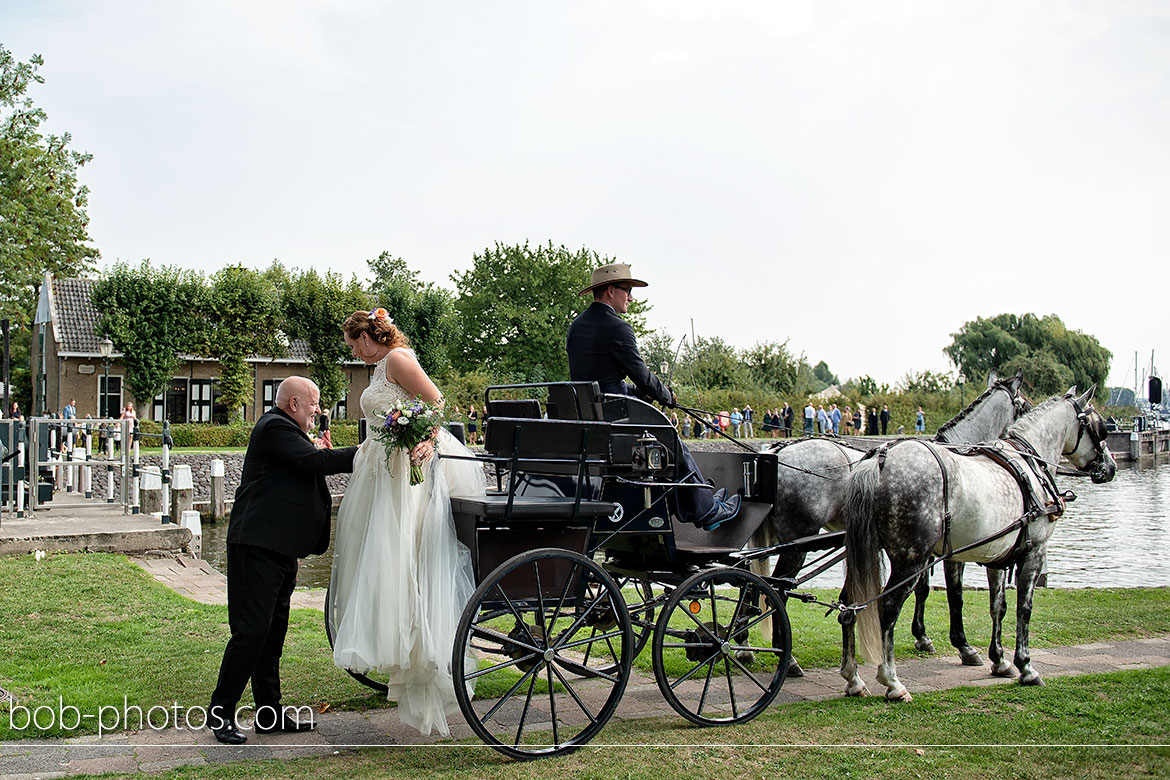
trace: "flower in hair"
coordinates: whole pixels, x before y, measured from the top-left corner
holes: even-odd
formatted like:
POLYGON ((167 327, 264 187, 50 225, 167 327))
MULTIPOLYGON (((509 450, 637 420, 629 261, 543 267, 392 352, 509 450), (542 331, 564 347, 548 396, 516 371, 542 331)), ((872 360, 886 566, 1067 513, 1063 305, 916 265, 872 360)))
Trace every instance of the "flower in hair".
POLYGON ((393 320, 386 309, 381 307, 379 307, 369 313, 369 320, 384 320, 389 324, 393 324, 393 320))

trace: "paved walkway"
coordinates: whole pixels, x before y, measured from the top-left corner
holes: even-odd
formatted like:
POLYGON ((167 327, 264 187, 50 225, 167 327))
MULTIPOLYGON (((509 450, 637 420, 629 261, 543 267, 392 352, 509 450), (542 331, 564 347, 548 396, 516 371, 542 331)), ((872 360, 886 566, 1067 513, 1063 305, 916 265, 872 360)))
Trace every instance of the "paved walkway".
MULTIPOLYGON (((317 730, 300 734, 250 735, 249 744, 233 747, 218 745, 207 730, 169 729, 160 731, 148 730, 61 740, 32 740, 0 744, 0 776, 9 780, 26 780, 90 773, 130 773, 245 760, 325 756, 372 745, 415 745, 435 742, 400 724, 394 708, 360 712, 327 712, 316 715, 317 730)), ((1128 641, 1094 643, 1067 647, 1033 649, 1033 664, 1046 677, 1170 666, 1170 636, 1128 641)), ((135 560, 154 576, 183 595, 205 603, 226 603, 226 579, 203 561, 182 557, 135 560)), ((915 693, 966 685, 981 686, 1011 684, 1015 682, 989 676, 988 668, 962 667, 956 655, 899 661, 899 677, 915 693)), ((638 674, 631 679, 615 717, 619 720, 661 716, 679 717, 667 706, 651 677, 638 674)), ((824 700, 841 696, 842 681, 835 669, 812 669, 803 678, 787 680, 776 702, 824 700)), ((324 593, 319 590, 305 590, 294 595, 298 607, 322 609, 324 593)), ((453 739, 473 736, 458 714, 452 717, 453 739)), ((864 671, 865 679, 874 681, 874 669, 864 671)))

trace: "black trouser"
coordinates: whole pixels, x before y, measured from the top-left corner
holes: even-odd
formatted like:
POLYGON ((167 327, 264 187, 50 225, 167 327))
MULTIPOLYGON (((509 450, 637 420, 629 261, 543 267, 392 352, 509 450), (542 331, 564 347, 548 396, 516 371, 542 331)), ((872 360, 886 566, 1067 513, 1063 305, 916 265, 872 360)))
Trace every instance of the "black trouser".
MULTIPOLYGON (((675 494, 679 520, 701 526, 714 509, 713 491, 707 487, 700 488, 678 488, 675 494)), ((689 472, 692 476, 686 481, 704 482, 703 477, 696 464, 691 453, 685 444, 680 444, 683 475, 689 472)))
MULTIPOLYGON (((281 699, 279 665, 289 620, 291 595, 295 587, 298 564, 296 558, 251 545, 227 544, 228 609, 231 637, 226 646, 215 691, 212 696, 208 722, 212 728, 231 718, 250 678, 256 710, 268 706, 278 713, 281 699)), ((266 713, 262 720, 266 726, 274 714, 266 713)))

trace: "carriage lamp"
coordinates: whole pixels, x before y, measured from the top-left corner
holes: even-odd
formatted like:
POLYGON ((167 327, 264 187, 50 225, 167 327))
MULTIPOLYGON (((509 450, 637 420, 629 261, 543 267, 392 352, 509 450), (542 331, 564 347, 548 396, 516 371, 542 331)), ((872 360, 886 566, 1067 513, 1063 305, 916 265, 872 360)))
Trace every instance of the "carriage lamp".
POLYGON ((635 465, 642 465, 647 471, 654 472, 663 470, 667 464, 667 450, 649 431, 645 431, 637 441, 633 459, 635 465))

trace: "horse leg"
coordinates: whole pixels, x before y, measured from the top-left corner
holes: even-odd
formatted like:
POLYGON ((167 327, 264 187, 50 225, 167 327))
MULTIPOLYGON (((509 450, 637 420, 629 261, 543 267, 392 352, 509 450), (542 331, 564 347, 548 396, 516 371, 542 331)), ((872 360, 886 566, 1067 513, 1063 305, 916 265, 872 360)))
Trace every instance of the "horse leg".
MULTIPOLYGON (((859 673, 859 667, 856 660, 856 638, 855 633, 856 613, 849 611, 840 611, 837 616, 842 628, 842 661, 839 674, 846 680, 845 696, 868 696, 869 692, 859 673)), ((844 591, 840 599, 844 602, 844 591)))
POLYGON ((964 563, 948 559, 944 564, 944 572, 946 580, 950 625, 950 642, 959 652, 963 665, 982 666, 983 661, 978 651, 968 643, 965 633, 962 616, 963 604, 963 585, 964 563))
POLYGON ((934 654, 936 650, 934 644, 927 634, 924 622, 925 602, 929 595, 930 589, 928 572, 924 572, 915 588, 915 605, 912 623, 912 633, 915 638, 915 648, 920 651, 934 654))
MULTIPOLYGON (((881 609, 882 659, 878 666, 876 679, 887 687, 886 696, 887 700, 908 702, 913 699, 909 692, 897 677, 894 656, 894 630, 901 609, 911 590, 917 584, 912 581, 901 586, 886 594, 881 600, 881 609)), ((907 572, 921 567, 925 560, 914 562, 908 566, 892 566, 889 582, 896 582, 905 578, 907 572)))
POLYGON ((1005 592, 1006 576, 1006 570, 987 568, 989 590, 990 608, 992 623, 991 640, 989 648, 989 657, 992 663, 991 675, 1002 677, 1009 677, 1014 675, 1011 665, 1005 661, 1002 643, 1002 624, 1006 611, 1006 596, 1005 592))
POLYGON ((1030 663, 1029 640, 1029 629, 1035 586, 1042 569, 1045 556, 1045 547, 1040 545, 1027 554, 1017 569, 1017 627, 1014 663, 1020 673, 1019 682, 1023 685, 1044 685, 1043 680, 1030 663))

